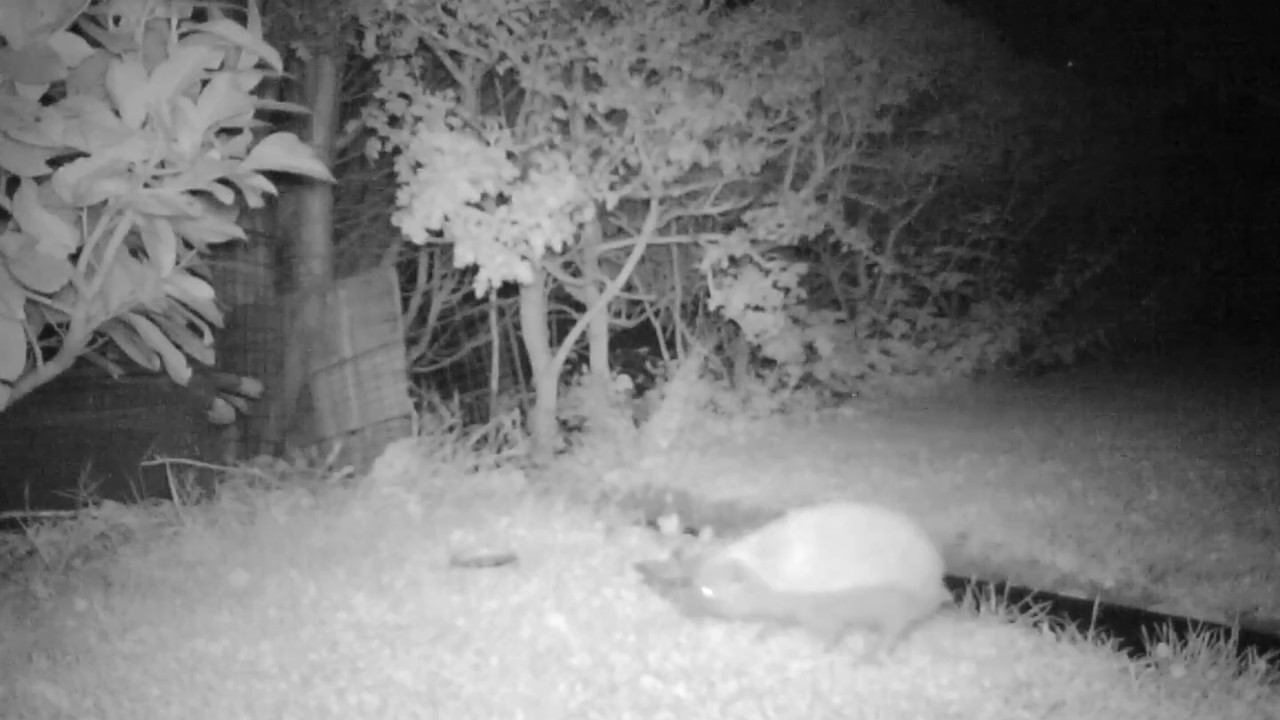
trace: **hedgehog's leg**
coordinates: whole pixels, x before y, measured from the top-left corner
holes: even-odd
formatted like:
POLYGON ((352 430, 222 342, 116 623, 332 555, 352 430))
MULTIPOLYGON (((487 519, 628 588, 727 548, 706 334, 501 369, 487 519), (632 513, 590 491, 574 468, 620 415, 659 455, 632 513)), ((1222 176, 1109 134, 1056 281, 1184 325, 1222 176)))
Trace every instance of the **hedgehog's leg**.
POLYGON ((858 658, 858 664, 877 664, 883 662, 895 646, 901 635, 900 632, 882 631, 866 634, 865 648, 858 658))
POLYGON ((860 659, 864 662, 878 662, 886 659, 908 633, 917 623, 917 619, 910 615, 905 615, 899 618, 891 620, 883 620, 876 624, 874 640, 868 640, 867 648, 860 659))
POLYGON ((850 630, 850 623, 839 617, 816 615, 801 618, 800 623, 807 632, 820 644, 826 652, 832 652, 840 646, 850 630))

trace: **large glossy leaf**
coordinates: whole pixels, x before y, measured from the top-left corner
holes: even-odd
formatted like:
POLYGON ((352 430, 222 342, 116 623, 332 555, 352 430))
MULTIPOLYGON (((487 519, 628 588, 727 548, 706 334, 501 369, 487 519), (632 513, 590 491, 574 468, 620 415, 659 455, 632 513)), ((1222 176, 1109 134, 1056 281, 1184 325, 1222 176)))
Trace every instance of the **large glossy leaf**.
POLYGON ((297 115, 308 115, 311 111, 307 106, 293 102, 273 100, 268 98, 264 99, 260 98, 255 100, 255 108, 271 112, 287 113, 297 115))
POLYGON ((147 318, 135 313, 128 313, 123 318, 137 332, 141 339, 159 355, 166 371, 174 381, 181 385, 186 385, 192 375, 192 371, 186 357, 173 343, 163 331, 147 318))
POLYGON ((168 115, 168 124, 170 131, 170 156, 189 162, 200 156, 206 143, 207 129, 197 111, 195 101, 185 96, 176 96, 169 102, 168 115))
POLYGON ((185 271, 176 271, 164 279, 164 288, 169 296, 185 305, 193 312, 205 320, 219 327, 223 325, 223 315, 217 306, 214 290, 206 281, 185 271))
POLYGON ((169 103, 177 99, 208 70, 216 68, 221 62, 221 53, 212 48, 186 44, 182 44, 172 50, 167 59, 153 70, 151 74, 147 96, 154 103, 169 103))
POLYGON ((176 264, 179 241, 171 223, 167 217, 152 216, 144 219, 139 226, 139 231, 152 266, 162 278, 168 275, 173 271, 176 264))
POLYGON ((220 127, 224 120, 239 115, 252 114, 254 110, 254 99, 240 88, 233 73, 220 73, 213 76, 202 91, 196 107, 202 129, 220 127))
POLYGON ((247 173, 240 172, 226 176, 227 180, 235 184, 240 190, 244 197, 245 202, 251 209, 258 209, 265 206, 264 195, 275 195, 277 190, 274 184, 263 175, 256 173, 247 173))
POLYGON ((282 60, 278 51, 248 29, 228 19, 220 19, 192 27, 193 33, 184 39, 184 43, 199 43, 204 41, 197 33, 203 32, 215 35, 231 42, 265 61, 277 72, 283 72, 282 60))
POLYGON ((148 74, 140 59, 133 54, 114 58, 108 67, 106 75, 107 90, 113 106, 118 110, 121 118, 128 127, 135 129, 141 128, 150 106, 150 97, 148 93, 148 74))
POLYGON ((334 179, 326 166, 316 156, 311 147, 304 143, 294 133, 284 132, 276 132, 264 138, 254 146, 242 165, 242 170, 249 171, 271 170, 302 175, 333 183, 334 179))
POLYGON ((189 326, 167 315, 154 315, 151 319, 184 353, 201 363, 211 366, 215 364, 216 357, 211 337, 206 337, 193 331, 189 326))
POLYGON ((0 235, 0 253, 8 270, 21 285, 33 291, 46 295, 52 295, 65 285, 70 279, 73 269, 71 261, 65 256, 55 256, 41 252, 38 241, 29 235, 19 231, 11 230, 0 235))
POLYGON ((212 346, 214 335, 211 327, 223 327, 223 320, 220 310, 215 309, 217 316, 211 319, 207 319, 200 315, 184 304, 179 302, 172 302, 168 313, 191 328, 193 332, 198 331, 202 340, 212 346))
POLYGON ((114 319, 102 325, 101 330, 132 360, 143 368, 153 372, 160 369, 161 363, 159 355, 146 343, 140 337, 130 324, 119 319, 114 319))
POLYGON ((205 212, 198 218, 174 218, 173 225, 176 232, 201 250, 206 246, 225 242, 232 239, 244 240, 248 238, 237 222, 238 211, 234 205, 224 205, 203 201, 205 212))
POLYGON ((224 182, 213 182, 206 186, 205 191, 212 195, 215 200, 224 205, 229 205, 236 202, 236 196, 234 190, 224 182))

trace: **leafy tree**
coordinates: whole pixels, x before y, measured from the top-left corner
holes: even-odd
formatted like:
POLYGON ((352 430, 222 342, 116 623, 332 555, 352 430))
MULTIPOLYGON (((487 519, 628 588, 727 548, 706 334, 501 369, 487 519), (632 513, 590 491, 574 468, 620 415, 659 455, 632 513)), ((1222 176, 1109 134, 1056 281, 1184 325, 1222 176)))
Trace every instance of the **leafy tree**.
POLYGON ((0 410, 66 371, 76 359, 86 354, 118 370, 103 351, 109 343, 147 370, 164 369, 179 384, 191 378, 190 359, 213 364, 213 330, 223 319, 212 288, 200 270, 203 253, 212 245, 246 237, 237 220, 241 198, 251 208, 261 207, 276 187, 264 172, 286 172, 332 181, 327 168, 292 133, 259 134, 255 113, 265 105, 293 112, 300 107, 259 101, 252 93, 265 78, 282 70, 281 56, 263 40, 256 5, 250 1, 241 21, 225 15, 220 3, 162 2, 59 3, 25 0, 0 5, 0 28, 7 46, 0 50, 0 202, 7 216, 0 224, 0 410))
POLYGON ((960 190, 981 185, 1003 167, 1016 136, 1017 105, 1002 101, 999 60, 972 25, 943 5, 931 2, 757 2, 733 11, 705 13, 688 0, 407 0, 364 15, 366 54, 380 61, 381 82, 367 119, 380 136, 370 143, 370 153, 395 152, 399 187, 394 222, 413 243, 451 242, 456 263, 478 267, 474 289, 481 295, 508 281, 520 283, 523 339, 534 369, 537 400, 531 421, 536 445, 546 451, 554 430, 558 373, 577 338, 587 334, 592 371, 607 374, 609 321, 636 303, 663 304, 692 275, 710 306, 731 321, 763 355, 796 372, 812 372, 814 353, 826 360, 825 374, 855 377, 877 363, 873 353, 912 360, 912 369, 961 360, 972 367, 1016 344, 1016 334, 998 330, 1010 303, 978 302, 1004 268, 971 261, 993 250, 948 235, 945 218, 969 201, 994 202, 960 190), (547 298, 552 289, 569 293, 582 309, 575 326, 554 347, 548 329, 547 298), (830 248, 846 266, 830 277, 825 306, 810 299, 814 257, 779 250, 830 248), (967 298, 963 315, 984 330, 942 324, 936 308, 941 298, 967 298), (672 256, 649 251, 680 246, 695 248, 668 273, 652 271, 672 256), (933 230, 920 225, 932 212, 933 230))

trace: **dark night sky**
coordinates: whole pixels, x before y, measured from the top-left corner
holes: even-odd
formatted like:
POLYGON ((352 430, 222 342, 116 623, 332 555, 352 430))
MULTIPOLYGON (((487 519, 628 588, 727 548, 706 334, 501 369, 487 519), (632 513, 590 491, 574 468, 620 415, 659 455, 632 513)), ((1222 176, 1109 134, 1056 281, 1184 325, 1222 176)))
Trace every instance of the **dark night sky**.
POLYGON ((1280 32, 1280 4, 1269 0, 1233 0, 1226 2, 1172 2, 1168 0, 954 0, 1001 28, 1007 42, 1017 51, 1059 66, 1074 59, 1080 74, 1090 81, 1121 85, 1159 86, 1212 85, 1229 95, 1242 94, 1280 100, 1280 43, 1275 39, 1280 32))

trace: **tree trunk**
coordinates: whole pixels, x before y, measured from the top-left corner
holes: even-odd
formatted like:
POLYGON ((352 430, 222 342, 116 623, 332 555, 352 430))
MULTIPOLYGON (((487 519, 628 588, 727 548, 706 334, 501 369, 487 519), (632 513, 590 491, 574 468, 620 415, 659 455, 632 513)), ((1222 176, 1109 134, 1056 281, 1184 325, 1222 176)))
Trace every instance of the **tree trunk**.
POLYGON ((530 433, 533 444, 533 459, 536 464, 550 459, 558 430, 557 411, 559 370, 551 349, 548 328, 546 293, 547 275, 541 267, 535 269, 533 282, 520 286, 520 332, 530 363, 534 382, 535 402, 528 420, 530 433))
MULTIPOLYGON (((590 379, 596 392, 607 392, 610 384, 609 343, 610 314, 607 307, 602 311, 590 316, 587 329, 590 370, 590 379)), ((598 217, 584 228, 583 243, 587 283, 584 289, 585 305, 588 309, 594 308, 601 303, 607 283, 606 276, 600 264, 599 247, 602 241, 602 229, 598 217)))
MULTIPOLYGON (((292 264, 287 270, 291 276, 295 302, 285 309, 286 334, 280 392, 276 393, 267 440, 278 454, 287 443, 289 430, 297 426, 296 412, 310 373, 309 358, 323 321, 322 302, 334 279, 333 186, 327 183, 310 180, 296 191, 297 231, 289 239, 293 245, 292 264)), ((304 101, 311 110, 308 139, 318 158, 330 165, 338 116, 339 84, 343 69, 343 59, 332 53, 313 54, 304 67, 304 101)))
MULTIPOLYGON (((593 370, 593 379, 598 371, 608 378, 608 303, 617 296, 635 269, 649 244, 648 238, 652 236, 658 214, 655 207, 646 219, 641 239, 636 242, 621 269, 602 289, 588 283, 588 291, 592 299, 585 313, 563 339, 558 349, 552 352, 548 331, 547 290, 548 275, 542 267, 536 268, 533 282, 521 287, 521 333, 533 370, 535 390, 535 405, 529 421, 533 445, 533 461, 542 462, 550 459, 558 431, 557 410, 560 371, 577 339, 589 328, 592 332, 592 363, 599 362, 601 370, 593 370), (595 342, 596 332, 603 335, 604 342, 595 342), (601 361, 596 356, 601 352, 605 356, 601 361)), ((586 242, 590 242, 593 232, 598 243, 600 228, 598 224, 588 228, 586 242)))

